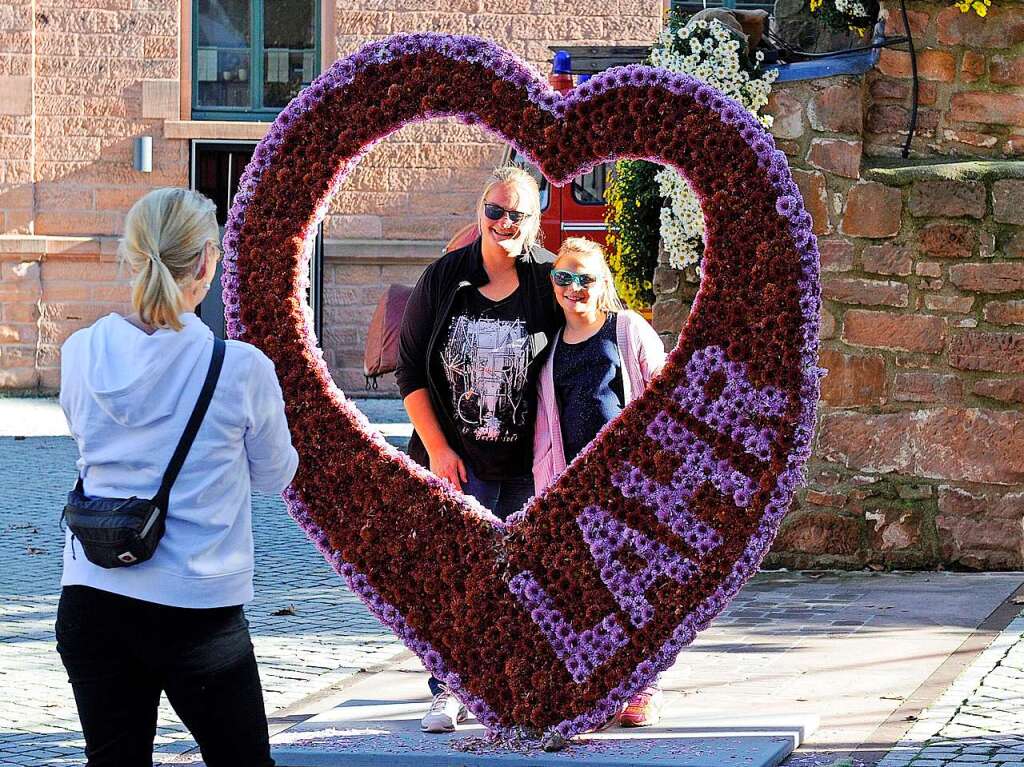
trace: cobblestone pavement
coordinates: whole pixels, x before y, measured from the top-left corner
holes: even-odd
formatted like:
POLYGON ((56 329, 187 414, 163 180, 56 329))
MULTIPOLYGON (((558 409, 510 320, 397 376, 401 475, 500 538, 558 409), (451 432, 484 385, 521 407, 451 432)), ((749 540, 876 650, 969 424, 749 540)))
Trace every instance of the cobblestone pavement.
MULTIPOLYGON (((32 437, 24 439, 0 437, 0 691, 0 765, 82 765, 82 742, 71 690, 55 649, 53 627, 58 596, 63 535, 58 528, 59 511, 74 480, 75 444, 68 437, 32 437)), ((404 650, 347 589, 288 516, 279 498, 256 494, 253 505, 256 554, 255 600, 246 607, 264 687, 268 712, 277 711, 364 668, 382 664, 404 650)), ((164 700, 160 713, 156 751, 166 758, 196 746, 164 700)))
MULTIPOLYGON (((69 685, 54 648, 53 625, 58 595, 62 539, 57 520, 65 492, 73 484, 75 447, 67 436, 38 436, 21 439, 0 437, 0 651, 0 765, 76 765, 84 762, 78 722, 69 685)), ((364 669, 384 664, 404 651, 334 575, 285 512, 278 498, 257 495, 253 500, 257 558, 256 600, 246 607, 263 680, 268 712, 279 711, 364 669)), ((971 664, 881 761, 878 767, 965 767, 978 764, 1024 767, 1024 619, 1014 620, 971 664)), ((807 631, 841 635, 864 630, 869 620, 851 608, 869 596, 847 586, 832 595, 825 577, 817 602, 805 594, 787 609, 822 613, 816 632, 813 622, 797 631, 785 628, 787 612, 779 617, 765 604, 760 591, 770 585, 760 576, 715 623, 722 628, 750 623, 764 631, 780 632, 777 641, 806 641, 807 631), (825 621, 833 607, 841 613, 825 621)), ((156 761, 168 762, 195 745, 166 703, 160 711, 156 761)), ((393 442, 403 443, 409 434, 398 402, 357 402, 393 442)), ((864 765, 858 758, 838 760, 834 751, 792 755, 787 766, 864 765)), ((37 413, 39 402, 27 410, 0 399, 0 434, 45 433, 45 429, 20 430, 11 413, 37 413)), ((716 685, 730 687, 740 684, 724 669, 710 672, 716 685)), ((870 618, 872 624, 894 619, 881 614, 870 618)), ((767 581, 788 577, 779 573, 767 581)))
POLYGON ((1024 767, 1024 613, 1009 624, 922 716, 910 731, 879 763, 879 767, 975 767, 979 765, 997 765, 1003 767, 1024 767))

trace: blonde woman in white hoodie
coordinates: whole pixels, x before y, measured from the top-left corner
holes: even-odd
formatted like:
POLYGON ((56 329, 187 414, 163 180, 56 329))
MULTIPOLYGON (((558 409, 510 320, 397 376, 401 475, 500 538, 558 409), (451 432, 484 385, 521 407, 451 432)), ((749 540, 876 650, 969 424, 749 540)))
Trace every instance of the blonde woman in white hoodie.
MULTIPOLYGON (((260 680, 242 605, 253 598, 253 545, 250 489, 279 494, 290 482, 299 463, 287 427, 282 396, 272 362, 254 346, 238 341, 227 341, 222 369, 209 408, 169 495, 165 532, 151 558, 134 566, 105 569, 90 562, 68 532, 65 548, 61 595, 56 626, 57 646, 72 685, 84 733, 88 765, 150 765, 161 691, 196 738, 207 765, 272 766, 260 680)), ((198 193, 182 189, 158 189, 141 198, 127 215, 119 254, 133 272, 133 315, 111 314, 71 336, 63 346, 60 401, 81 455, 77 463, 85 495, 91 498, 153 498, 199 395, 213 354, 214 334, 192 313, 210 288, 220 250, 214 203, 198 193)))

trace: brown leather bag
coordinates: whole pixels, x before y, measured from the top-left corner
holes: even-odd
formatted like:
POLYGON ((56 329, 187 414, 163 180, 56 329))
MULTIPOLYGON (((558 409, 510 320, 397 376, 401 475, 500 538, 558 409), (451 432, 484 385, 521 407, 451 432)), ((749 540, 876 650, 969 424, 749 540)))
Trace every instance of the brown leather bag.
POLYGON ((404 311, 412 292, 412 287, 393 283, 386 290, 379 301, 370 322, 364 353, 364 373, 367 389, 376 389, 379 377, 395 370, 397 366, 401 328, 404 311))
MULTIPOLYGON (((405 285, 391 284, 380 299, 370 322, 364 353, 364 374, 366 381, 366 388, 374 390, 378 388, 378 378, 395 370, 397 365, 402 321, 405 309, 413 289, 405 285)), ((446 245, 443 254, 472 243, 480 235, 477 223, 470 223, 459 229, 446 245)))

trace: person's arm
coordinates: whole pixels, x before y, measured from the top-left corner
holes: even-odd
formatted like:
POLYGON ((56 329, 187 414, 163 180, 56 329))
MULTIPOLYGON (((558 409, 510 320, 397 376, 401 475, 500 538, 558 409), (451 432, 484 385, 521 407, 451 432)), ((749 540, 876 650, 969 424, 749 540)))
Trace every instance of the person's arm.
POLYGON ((553 460, 551 455, 553 448, 553 441, 551 433, 552 426, 548 419, 549 397, 553 398, 554 394, 547 385, 549 366, 553 364, 550 354, 539 375, 537 383, 536 412, 534 428, 532 474, 533 472, 535 495, 540 495, 553 480, 553 460))
POLYGON ((661 371, 664 366, 667 356, 661 338, 650 324, 642 316, 637 315, 635 329, 640 367, 645 386, 661 371))
POLYGON ((398 356, 395 373, 397 386, 403 399, 418 389, 426 389, 428 385, 427 368, 427 350, 435 321, 436 308, 430 283, 433 277, 433 267, 429 267, 418 280, 406 304, 400 328, 398 356))
POLYGON ((254 351, 248 384, 249 406, 248 422, 244 440, 252 485, 257 490, 276 494, 282 492, 292 480, 298 465, 298 455, 292 443, 286 418, 282 394, 273 363, 262 352, 254 351))
POLYGON ((436 415, 427 389, 423 388, 414 391, 404 397, 403 402, 414 428, 419 435, 428 454, 430 471, 440 477, 449 480, 459 491, 468 478, 463 461, 448 443, 436 415))
POLYGON ((438 476, 449 480, 459 490, 467 478, 465 466, 459 457, 451 448, 442 430, 431 401, 428 389, 427 367, 429 363, 427 353, 430 337, 437 320, 436 314, 439 310, 432 298, 435 292, 430 286, 434 272, 428 268, 417 283, 406 306, 401 329, 396 379, 399 390, 413 426, 423 443, 429 457, 429 469, 438 476))
POLYGON ((73 365, 71 349, 72 345, 70 338, 62 345, 61 355, 59 403, 71 434, 75 436, 72 414, 71 393, 71 370, 73 365))

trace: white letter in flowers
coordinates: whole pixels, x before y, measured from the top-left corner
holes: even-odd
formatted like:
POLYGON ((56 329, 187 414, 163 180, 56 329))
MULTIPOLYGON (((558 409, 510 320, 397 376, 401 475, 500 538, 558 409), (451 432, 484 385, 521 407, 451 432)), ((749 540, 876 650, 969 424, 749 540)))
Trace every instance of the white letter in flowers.
POLYGON ((529 571, 524 571, 513 577, 509 584, 510 590, 530 613, 531 618, 541 629, 556 655, 560 659, 575 682, 584 683, 596 669, 609 659, 622 647, 628 643, 628 637, 613 615, 608 615, 592 628, 581 632, 576 631, 529 571))
POLYGON ((686 383, 675 388, 672 395, 684 410, 719 433, 730 437, 742 446, 745 452, 767 462, 771 457, 771 446, 774 441, 774 431, 767 427, 754 425, 753 416, 775 417, 783 415, 787 400, 786 395, 773 387, 755 388, 746 377, 746 364, 727 361, 724 350, 717 346, 709 346, 694 353, 686 365, 686 383), (724 376, 724 386, 718 398, 709 401, 706 390, 709 383, 716 374, 724 376))
POLYGON ((654 617, 654 608, 647 600, 646 593, 660 576, 666 576, 680 583, 686 583, 695 573, 697 568, 691 561, 677 554, 666 546, 616 520, 604 509, 592 506, 586 508, 577 518, 577 522, 588 545, 602 580, 624 612, 628 614, 632 625, 640 629, 654 617), (616 558, 621 549, 628 546, 647 563, 638 572, 631 572, 616 558))

